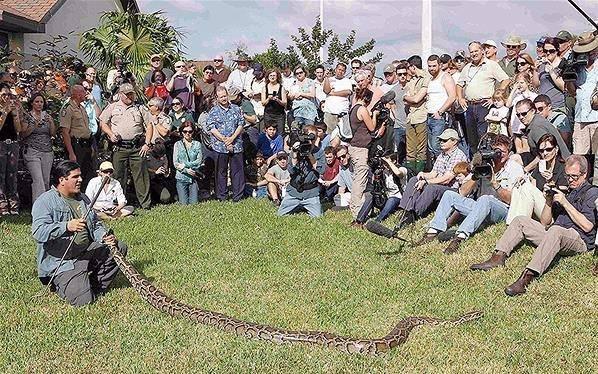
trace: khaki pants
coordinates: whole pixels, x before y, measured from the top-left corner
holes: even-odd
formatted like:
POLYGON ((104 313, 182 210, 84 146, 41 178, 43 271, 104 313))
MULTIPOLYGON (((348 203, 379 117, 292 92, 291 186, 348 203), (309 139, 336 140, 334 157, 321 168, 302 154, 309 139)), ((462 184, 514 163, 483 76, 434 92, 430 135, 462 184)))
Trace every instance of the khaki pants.
POLYGON ((532 217, 533 213, 538 219, 541 215, 545 202, 545 198, 542 192, 530 182, 525 182, 521 185, 512 189, 511 199, 506 221, 507 226, 512 222, 514 218, 519 216, 532 217))
POLYGON ((583 123, 575 122, 573 132, 572 139, 573 149, 573 153, 579 155, 584 155, 592 153, 595 153, 598 146, 598 144, 592 144, 593 137, 595 132, 598 127, 598 122, 592 123, 583 123))
POLYGON ((527 217, 519 216, 514 219, 497 243, 496 250, 510 255, 514 248, 525 239, 529 241, 537 247, 531 260, 526 267, 536 272, 540 275, 544 273, 558 253, 565 256, 587 252, 587 247, 585 243, 581 238, 578 232, 571 228, 567 229, 559 226, 551 226, 548 230, 539 222, 527 217))
POLYGON ((427 140, 428 136, 427 131, 427 123, 426 122, 419 124, 406 124, 406 146, 407 150, 406 159, 409 161, 425 161, 427 158, 427 140))
POLYGON ((337 127, 339 120, 338 116, 335 114, 328 113, 324 113, 324 123, 326 124, 327 128, 327 134, 331 134, 333 130, 337 127))
POLYGON ((354 172, 351 193, 350 208, 353 218, 357 218, 359 212, 364 201, 364 194, 367 184, 369 172, 369 166, 367 165, 368 153, 368 149, 364 148, 349 146, 348 152, 351 158, 354 172))

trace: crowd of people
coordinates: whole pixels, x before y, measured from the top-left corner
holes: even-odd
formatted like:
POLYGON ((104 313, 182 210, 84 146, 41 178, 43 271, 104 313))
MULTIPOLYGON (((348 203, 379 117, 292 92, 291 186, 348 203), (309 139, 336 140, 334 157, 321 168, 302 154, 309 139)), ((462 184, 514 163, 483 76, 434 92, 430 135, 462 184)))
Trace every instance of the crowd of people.
MULTIPOLYGON (((590 31, 576 36, 565 30, 538 39, 533 52, 520 37, 511 35, 500 44, 506 55, 499 59, 501 47, 493 40, 469 42, 467 52, 398 59, 383 68, 383 78, 377 78, 375 65, 357 60, 338 62, 334 68, 318 65, 312 73, 304 66, 267 68, 245 56, 237 56, 232 72, 219 55, 199 73, 194 62, 177 61, 167 70, 160 54, 151 55, 148 73, 139 80, 127 73, 119 59, 104 84, 97 81, 94 67, 86 67, 66 78, 65 99, 56 119, 48 114, 45 88, 42 84, 25 99, 17 100, 12 73, 0 75, 0 215, 18 214, 19 204, 16 182, 20 153, 31 176, 34 228, 43 224, 35 217, 42 204, 37 202, 44 193, 56 195, 58 187, 76 189, 71 179, 77 179, 88 201, 98 194, 93 210, 103 219, 117 219, 161 203, 195 204, 206 199, 239 201, 246 198, 269 199, 281 216, 303 210, 313 217, 323 216, 323 211, 349 210, 354 228, 364 228, 370 218, 380 223, 395 213, 398 218, 397 230, 412 226, 418 219, 433 216, 417 246, 437 240, 449 242, 443 253, 452 254, 483 226, 505 221, 508 226, 488 261, 472 265, 471 270, 487 270, 501 265, 523 239, 538 247, 520 277, 504 291, 511 296, 523 294, 531 281, 543 274, 556 256, 586 252, 595 248, 598 194, 598 164, 595 160, 598 146, 598 37, 590 31), (52 140, 56 137, 63 139, 65 159, 51 182, 53 158, 52 140), (110 153, 103 161, 101 146, 103 137, 110 153)), ((42 251, 41 264, 47 261, 43 276, 47 276, 52 256, 42 251)), ((51 238, 36 235, 42 249, 51 238)), ((83 230, 73 224, 65 232, 83 230)))

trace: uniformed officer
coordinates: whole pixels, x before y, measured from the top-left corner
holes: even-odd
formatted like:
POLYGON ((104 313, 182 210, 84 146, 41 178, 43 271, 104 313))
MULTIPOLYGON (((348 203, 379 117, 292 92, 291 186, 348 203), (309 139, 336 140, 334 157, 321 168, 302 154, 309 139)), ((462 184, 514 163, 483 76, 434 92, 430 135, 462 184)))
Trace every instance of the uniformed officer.
POLYGON ((146 163, 146 157, 152 146, 153 126, 147 126, 140 106, 135 104, 135 92, 132 84, 126 83, 119 87, 119 100, 106 107, 100 116, 100 126, 115 146, 115 150, 113 154, 114 178, 118 180, 126 192, 127 168, 130 168, 138 201, 142 208, 147 209, 151 206, 149 175, 146 163))
POLYGON ((74 85, 71 90, 71 97, 65 104, 61 110, 60 117, 60 127, 63 140, 66 151, 70 160, 75 161, 80 165, 83 181, 83 189, 91 179, 95 176, 95 171, 93 166, 92 151, 92 142, 87 113, 82 104, 86 97, 87 92, 82 85, 74 85))

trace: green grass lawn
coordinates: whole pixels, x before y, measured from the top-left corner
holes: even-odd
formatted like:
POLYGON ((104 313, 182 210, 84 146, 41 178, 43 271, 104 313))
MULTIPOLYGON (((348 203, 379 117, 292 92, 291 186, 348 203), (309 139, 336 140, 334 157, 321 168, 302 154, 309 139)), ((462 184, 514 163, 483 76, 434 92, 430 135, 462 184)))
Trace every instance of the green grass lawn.
MULTIPOLYGON (((355 337, 379 337, 385 335, 398 320, 414 314, 450 318, 476 308, 485 312, 483 319, 454 327, 418 327, 406 343, 381 357, 350 355, 323 347, 292 344, 280 345, 238 337, 213 328, 162 314, 141 300, 120 274, 109 293, 92 305, 74 310, 53 294, 31 300, 42 289, 36 277, 35 249, 30 234, 29 215, 0 221, 0 372, 174 372, 222 373, 307 372, 480 372, 589 373, 598 371, 598 281, 589 273, 593 261, 590 254, 562 259, 554 269, 530 286, 528 294, 517 298, 506 298, 502 289, 515 280, 529 259, 533 249, 524 245, 507 263, 505 268, 482 273, 468 271, 469 264, 486 259, 505 226, 500 225, 487 229, 467 242, 459 253, 448 257, 440 252, 444 244, 433 243, 415 250, 348 226, 350 214, 327 212, 324 218, 312 220, 305 215, 277 218, 273 207, 265 201, 245 201, 239 204, 211 202, 192 207, 162 206, 112 225, 118 237, 129 244, 129 259, 153 283, 180 301, 249 321, 295 330, 322 330, 355 337)), ((416 229, 404 234, 420 237, 423 225, 421 221, 416 229)))

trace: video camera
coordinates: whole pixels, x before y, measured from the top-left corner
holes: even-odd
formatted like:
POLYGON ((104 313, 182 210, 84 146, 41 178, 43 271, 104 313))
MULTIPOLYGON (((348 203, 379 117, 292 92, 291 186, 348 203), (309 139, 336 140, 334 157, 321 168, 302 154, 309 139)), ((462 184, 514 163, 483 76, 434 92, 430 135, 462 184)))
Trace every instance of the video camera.
POLYGON ((565 194, 569 194, 570 190, 567 186, 557 186, 553 184, 549 185, 547 185, 549 184, 545 185, 544 192, 548 195, 552 197, 559 191, 565 194))
POLYGON ((385 151, 383 147, 377 144, 376 150, 370 151, 370 156, 367 162, 372 172, 372 191, 373 205, 378 209, 382 209, 386 203, 388 197, 387 196, 386 187, 384 177, 384 166, 385 162, 381 159, 385 156, 385 151))
POLYGON ((390 90, 380 98, 378 102, 374 106, 372 109, 372 112, 377 111, 379 112, 377 119, 377 123, 376 130, 390 119, 390 109, 386 108, 386 104, 387 104, 395 100, 396 94, 394 90, 390 90))
POLYGON ((312 133, 304 133, 294 121, 291 125, 291 131, 289 135, 288 145, 294 148, 292 149, 297 152, 299 159, 305 159, 310 156, 313 144, 312 142, 315 140, 316 136, 312 133))
POLYGON ((589 53, 578 53, 572 52, 566 59, 562 59, 558 67, 561 71, 561 76, 564 81, 577 81, 577 71, 580 67, 584 67, 588 64, 589 58, 589 53))
POLYGON ((502 151, 498 149, 493 149, 492 146, 493 141, 493 137, 487 136, 480 142, 478 150, 478 155, 480 155, 476 157, 479 161, 473 167, 473 179, 479 179, 483 177, 488 177, 492 175, 494 163, 495 159, 502 157, 502 151))

